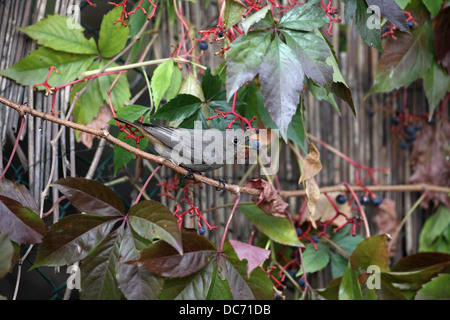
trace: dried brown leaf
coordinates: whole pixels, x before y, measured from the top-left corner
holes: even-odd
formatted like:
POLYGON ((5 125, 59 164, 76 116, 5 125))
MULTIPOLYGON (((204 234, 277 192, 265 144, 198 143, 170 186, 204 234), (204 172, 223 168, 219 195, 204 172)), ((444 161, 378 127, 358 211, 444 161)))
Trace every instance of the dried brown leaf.
MULTIPOLYGON (((352 217, 351 208, 348 202, 342 204, 336 203, 335 199, 339 192, 330 192, 332 193, 327 193, 328 197, 324 194, 320 194, 320 196, 315 207, 315 211, 314 218, 316 222, 326 222, 332 220, 332 225, 341 226, 346 222, 346 217, 352 217), (336 217, 336 211, 333 206, 330 202, 330 198, 334 203, 341 214, 336 217)), ((302 222, 306 220, 310 222, 310 215, 309 208, 307 208, 303 217, 302 222)))
MULTIPOLYGON (((388 199, 383 199, 382 203, 376 208, 375 216, 374 216, 373 220, 378 230, 378 234, 387 234, 394 235, 398 227, 398 222, 396 214, 396 205, 394 200, 388 199)), ((396 249, 394 242, 390 247, 390 251, 389 253, 391 256, 394 255, 396 249)))
POLYGON ((322 165, 320 159, 320 154, 316 147, 311 142, 310 147, 310 151, 303 161, 302 162, 302 173, 299 180, 299 184, 309 179, 313 178, 316 174, 320 172, 322 168, 322 165))
MULTIPOLYGON (((412 174, 410 178, 410 182, 420 184, 420 183, 448 187, 450 186, 450 161, 446 160, 450 158, 450 147, 449 143, 450 131, 450 125, 445 121, 438 119, 434 125, 425 125, 417 136, 417 138, 414 142, 411 154, 412 174)), ((424 201, 421 202, 421 207, 428 208, 430 200, 435 208, 440 202, 449 207, 450 205, 450 198, 447 194, 443 193, 428 192, 424 201)))
POLYGON ((277 190, 270 184, 266 181, 261 179, 253 179, 245 183, 244 187, 253 188, 257 189, 262 190, 258 198, 254 197, 253 196, 252 200, 255 204, 267 214, 277 217, 285 217, 285 210, 288 205, 278 194, 277 190))
POLYGON ((318 228, 315 222, 316 218, 315 213, 316 215, 316 207, 320 197, 320 190, 316 182, 312 179, 308 179, 307 181, 306 179, 306 186, 305 190, 306 194, 308 200, 307 205, 309 212, 309 216, 311 223, 314 228, 318 228))
MULTIPOLYGON (((110 109, 109 106, 104 105, 99 111, 99 112, 96 117, 95 117, 91 123, 87 124, 87 126, 96 129, 106 129, 110 126, 106 124, 109 122, 108 121, 112 118, 112 114, 110 109)), ((92 148, 94 136, 92 134, 84 133, 86 132, 81 132, 79 136, 79 141, 89 148, 92 148)))

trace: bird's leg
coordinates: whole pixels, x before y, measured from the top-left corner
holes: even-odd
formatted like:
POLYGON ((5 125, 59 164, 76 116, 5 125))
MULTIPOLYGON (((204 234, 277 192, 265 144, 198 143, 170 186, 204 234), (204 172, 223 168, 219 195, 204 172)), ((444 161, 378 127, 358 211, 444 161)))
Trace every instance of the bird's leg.
POLYGON ((192 169, 188 168, 184 168, 189 172, 184 176, 181 178, 186 179, 195 180, 195 177, 193 173, 192 169))
POLYGON ((226 190, 226 181, 221 179, 218 179, 219 185, 221 186, 214 188, 218 191, 222 189, 223 192, 227 191, 226 190), (222 186, 224 187, 221 187, 222 186))

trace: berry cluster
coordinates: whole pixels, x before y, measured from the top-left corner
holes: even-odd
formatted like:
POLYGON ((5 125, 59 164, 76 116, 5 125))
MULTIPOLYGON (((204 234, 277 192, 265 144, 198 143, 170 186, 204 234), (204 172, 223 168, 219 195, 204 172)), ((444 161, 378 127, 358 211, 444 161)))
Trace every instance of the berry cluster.
MULTIPOLYGON (((389 22, 386 26, 383 27, 382 32, 382 37, 386 37, 386 36, 390 35, 392 39, 396 40, 397 39, 394 35, 394 33, 397 28, 396 26, 389 22)), ((412 29, 416 27, 417 23, 412 16, 408 11, 403 11, 407 18, 406 21, 409 28, 412 29)))

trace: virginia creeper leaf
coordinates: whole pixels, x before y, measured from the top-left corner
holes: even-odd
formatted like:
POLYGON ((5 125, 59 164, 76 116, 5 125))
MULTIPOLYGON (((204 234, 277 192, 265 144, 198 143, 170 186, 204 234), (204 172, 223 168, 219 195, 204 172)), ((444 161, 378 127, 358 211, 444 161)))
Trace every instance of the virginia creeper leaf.
POLYGON ((450 300, 450 290, 449 292, 450 284, 450 274, 440 274, 429 282, 423 285, 423 287, 416 293, 415 300, 450 300))
POLYGON ((380 10, 381 16, 385 18, 398 28, 400 31, 409 33, 409 28, 406 19, 405 15, 402 10, 397 4, 394 0, 366 0, 367 6, 377 6, 380 10))
POLYGON ((353 269, 358 270, 359 268, 363 269, 367 269, 370 265, 375 265, 379 267, 381 271, 387 270, 389 262, 389 258, 387 250, 386 235, 382 234, 383 235, 378 235, 367 238, 357 245, 351 256, 350 262, 353 269))
POLYGON ((36 200, 29 190, 22 184, 9 180, 3 177, 0 181, 0 195, 2 195, 17 201, 22 204, 29 208, 37 214, 39 213, 39 206, 36 200))
POLYGON ((206 101, 209 101, 214 99, 215 97, 221 90, 222 83, 219 76, 213 75, 212 76, 211 71, 209 67, 205 70, 201 83, 202 90, 206 101))
POLYGON ((247 263, 243 261, 240 261, 233 249, 229 241, 224 242, 224 256, 219 259, 225 258, 226 276, 232 295, 235 300, 254 300, 252 299, 262 300, 273 299, 272 284, 267 275, 261 268, 255 268, 249 277, 247 273, 247 263))
POLYGON ((242 17, 246 10, 245 6, 241 1, 237 0, 226 0, 225 3, 224 20, 225 24, 225 28, 227 29, 231 28, 240 21, 242 17))
POLYGON ((374 82, 366 97, 374 93, 387 92, 403 87, 408 87, 414 81, 423 75, 430 68, 432 56, 429 52, 429 39, 432 39, 430 24, 426 23, 414 29, 412 34, 400 33, 396 34, 397 39, 395 40, 388 38, 383 48, 384 52, 379 61, 374 78, 374 82))
POLYGON ((164 284, 164 288, 160 297, 161 300, 205 300, 212 284, 212 280, 215 275, 213 265, 213 263, 209 263, 206 267, 193 274, 183 278, 173 279, 165 279, 164 284))
POLYGON ((400 272, 411 271, 420 269, 440 264, 450 263, 450 256, 449 254, 433 252, 423 252, 409 255, 400 259, 391 269, 391 271, 396 272, 400 272))
POLYGON ((41 266, 57 266, 68 265, 80 260, 87 256, 92 249, 102 240, 108 235, 111 229, 118 219, 114 217, 104 217, 95 215, 83 214, 74 214, 63 218, 58 222, 51 226, 49 232, 47 233, 39 247, 36 259, 33 268, 41 266))
POLYGON ((291 49, 276 36, 269 46, 260 68, 260 73, 261 92, 270 115, 273 120, 278 127, 281 135, 286 142, 287 140, 287 133, 288 127, 297 109, 300 99, 300 93, 303 88, 304 78, 304 73, 301 64, 291 49))
POLYGON ((269 28, 274 26, 274 22, 273 17, 271 11, 271 6, 266 6, 254 13, 249 17, 246 18, 242 23, 242 28, 245 34, 247 34, 250 28, 255 29, 260 29, 269 28))
POLYGON ((117 54, 125 47, 130 30, 129 26, 124 26, 120 23, 113 24, 118 20, 122 12, 122 7, 116 7, 103 16, 102 22, 100 27, 98 44, 100 53, 101 53, 102 57, 107 58, 113 57, 117 54))
POLYGON ((153 300, 157 299, 162 289, 163 283, 163 279, 155 275, 143 268, 139 268, 137 265, 122 263, 126 261, 138 259, 140 250, 145 249, 151 242, 142 238, 127 227, 124 231, 123 237, 120 244, 119 259, 119 263, 116 277, 118 286, 121 291, 128 300, 153 300))
POLYGON ((423 0, 423 4, 427 7, 428 10, 432 15, 434 17, 438 14, 441 9, 443 2, 443 0, 423 0))
POLYGON ((183 254, 183 250, 182 246, 181 237, 177 221, 173 214, 162 203, 152 200, 146 200, 138 203, 131 208, 128 216, 130 224, 135 231, 141 236, 150 240, 157 239, 164 240, 173 247, 181 254, 183 254))
POLYGON ((23 244, 25 243, 30 244, 39 243, 47 232, 46 225, 36 212, 17 201, 11 198, 0 195, 0 233, 8 234, 9 238, 16 243, 23 244))
POLYGON ((428 101, 429 109, 429 114, 432 115, 439 102, 450 92, 450 75, 440 66, 433 61, 431 66, 427 72, 423 74, 423 81, 425 93, 428 101))
POLYGON ((81 267, 81 287, 80 298, 84 300, 120 300, 122 295, 117 285, 116 274, 118 266, 119 252, 120 243, 123 236, 123 226, 110 234, 97 245, 82 262, 81 267))
POLYGON ((68 198, 72 205, 82 212, 104 216, 118 216, 124 214, 124 204, 118 195, 110 188, 98 181, 85 179, 86 178, 75 178, 69 177, 60 179, 53 183, 56 188, 68 198))
POLYGON ((13 265, 13 258, 15 253, 14 250, 13 246, 10 240, 8 235, 1 233, 0 234, 0 279, 4 277, 7 273, 12 271, 13 265))
POLYGON ((270 238, 275 241, 282 244, 299 247, 303 247, 302 243, 298 239, 296 232, 294 228, 287 218, 274 217, 266 214, 254 204, 248 204, 239 206, 239 210, 246 215, 246 216, 259 230, 265 234, 270 238))
POLYGON ((97 54, 97 47, 94 38, 87 39, 84 35, 84 28, 73 20, 73 18, 61 16, 57 14, 53 15, 50 15, 46 18, 39 20, 36 24, 21 28, 18 29, 37 41, 39 44, 57 51, 61 51, 74 54, 97 54))
MULTIPOLYGON (((0 75, 11 79, 24 86, 39 84, 44 82, 49 71, 49 66, 55 66, 58 71, 58 75, 54 70, 51 74, 48 80, 49 85, 57 87, 77 79, 79 75, 89 67, 94 59, 94 55, 77 54, 62 52, 45 47, 41 47, 30 52, 30 54, 9 68, 1 71, 0 75)), ((44 86, 39 86, 37 90, 45 90, 44 86)))
POLYGON ((381 19, 379 15, 377 15, 381 12, 375 12, 373 15, 370 9, 368 13, 368 6, 362 1, 357 1, 357 5, 355 17, 355 25, 358 32, 364 42, 368 45, 375 48, 381 52, 382 52, 381 33, 381 19))
POLYGON ((329 85, 333 79, 333 68, 326 63, 326 59, 332 54, 327 43, 322 38, 311 32, 302 32, 287 30, 282 32, 285 37, 287 45, 292 49, 301 63, 302 68, 306 76, 316 82, 324 86, 329 85))
POLYGON ((309 1, 308 3, 294 6, 291 10, 284 14, 277 25, 278 28, 286 28, 296 30, 307 31, 311 31, 319 28, 329 21, 329 20, 323 9, 319 7, 313 5, 319 1, 309 1))
POLYGON ((288 205, 278 194, 276 189, 268 182, 262 179, 253 179, 248 181, 244 185, 244 187, 247 187, 261 190, 261 194, 257 197, 253 197, 252 200, 257 206, 267 214, 276 217, 285 217, 285 211, 288 205))
POLYGON ((433 20, 433 26, 434 48, 437 62, 441 65, 446 69, 447 73, 450 73, 450 46, 448 41, 446 40, 450 38, 450 5, 441 10, 437 16, 433 20))
POLYGON ((154 106, 156 111, 159 106, 160 102, 170 85, 174 68, 173 59, 170 59, 159 65, 154 71, 151 82, 151 87, 153 96, 154 106))
POLYGON ((180 94, 165 104, 156 111, 151 117, 153 119, 161 119, 171 121, 178 121, 183 120, 191 115, 198 110, 201 106, 202 101, 195 96, 188 94, 180 94))
POLYGON ((254 31, 233 41, 227 55, 226 83, 227 93, 227 100, 230 100, 234 94, 244 83, 253 79, 260 70, 260 67, 270 42, 271 32, 269 31, 254 31))
POLYGON ((237 257, 241 260, 246 259, 247 261, 247 276, 250 277, 251 272, 260 265, 268 258, 270 254, 270 250, 269 250, 238 241, 229 239, 229 241, 233 248, 236 253, 237 257))
POLYGON ((138 266, 146 269, 155 274, 166 277, 177 278, 181 278, 192 274, 206 266, 212 259, 216 252, 214 245, 206 238, 190 232, 182 233, 183 255, 180 255, 176 249, 164 241, 158 241, 152 244, 147 248, 140 252, 140 258, 137 260, 128 261, 128 263, 137 263, 138 266))
POLYGON ((174 98, 178 94, 181 87, 182 79, 182 73, 180 69, 175 63, 172 67, 173 68, 172 75, 169 86, 166 91, 165 93, 166 101, 169 101, 174 98))
MULTIPOLYGON (((117 175, 117 173, 120 169, 128 164, 128 163, 136 158, 134 154, 114 144, 114 154, 113 158, 114 166, 114 175, 117 175)), ((117 138, 122 141, 134 147, 137 147, 135 140, 128 138, 127 134, 120 132, 117 138)), ((139 143, 139 150, 145 150, 148 144, 148 139, 141 139, 139 143)), ((136 118, 130 120, 132 121, 136 120, 136 118)), ((123 119, 129 120, 125 118, 123 119)))
POLYGON ((358 278, 358 272, 351 267, 349 262, 348 265, 342 277, 341 282, 339 288, 339 300, 361 300, 362 296, 361 287, 358 278))

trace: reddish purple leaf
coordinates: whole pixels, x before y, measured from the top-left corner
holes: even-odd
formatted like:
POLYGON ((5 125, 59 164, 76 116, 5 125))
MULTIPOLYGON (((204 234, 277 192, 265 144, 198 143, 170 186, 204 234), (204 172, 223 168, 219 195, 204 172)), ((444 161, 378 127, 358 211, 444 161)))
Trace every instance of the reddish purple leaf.
POLYGON ((63 178, 53 183, 54 187, 55 187, 68 198, 72 205, 83 212, 104 216, 116 216, 124 214, 124 206, 122 201, 118 195, 111 189, 103 185, 101 182, 82 178, 63 178))
POLYGON ((36 200, 27 188, 23 185, 4 178, 0 180, 0 195, 10 198, 17 201, 27 207, 33 211, 37 214, 39 214, 39 206, 36 200))
POLYGON ((237 255, 240 260, 247 259, 247 276, 249 276, 254 269, 261 264, 268 258, 270 254, 270 250, 268 250, 238 241, 229 239, 230 244, 232 245, 237 255))
POLYGON ((8 234, 11 240, 20 244, 32 244, 41 242, 42 238, 47 232, 46 226, 43 220, 33 211, 19 202, 13 199, 0 195, 0 233, 8 234))
POLYGON ((146 269, 153 273, 166 277, 175 278, 179 278, 187 276, 205 267, 212 259, 217 252, 213 244, 206 238, 193 233, 186 232, 182 234, 183 256, 175 249, 165 241, 158 241, 140 252, 140 259, 126 262, 132 264, 137 263, 138 266, 146 269))
POLYGON ((447 8, 442 9, 433 21, 434 41, 437 62, 440 63, 450 74, 450 41, 447 40, 450 39, 450 6, 445 7, 447 8))

